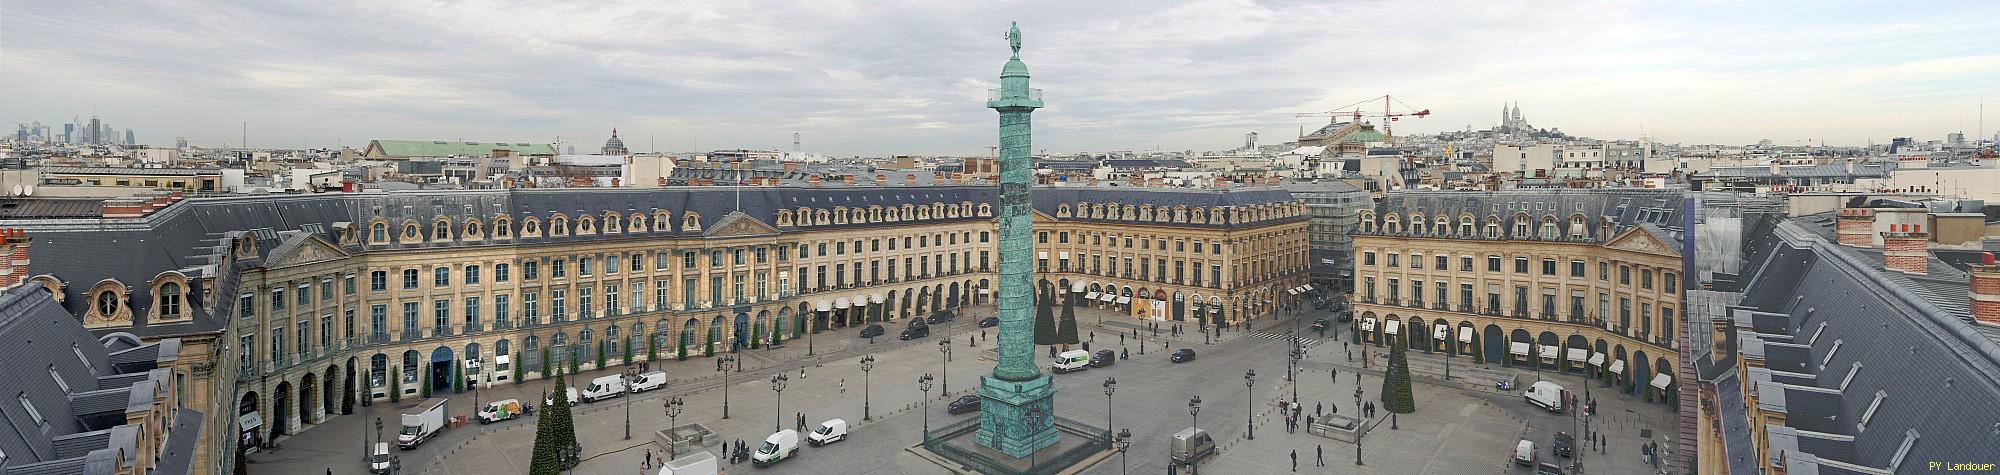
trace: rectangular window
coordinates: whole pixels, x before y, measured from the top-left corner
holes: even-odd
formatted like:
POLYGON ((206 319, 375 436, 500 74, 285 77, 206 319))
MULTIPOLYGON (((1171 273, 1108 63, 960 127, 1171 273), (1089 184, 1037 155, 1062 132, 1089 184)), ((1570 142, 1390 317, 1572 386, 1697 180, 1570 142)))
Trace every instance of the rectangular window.
POLYGON ((403 323, 402 328, 404 335, 415 335, 419 330, 418 320, 419 304, 416 302, 404 302, 402 305, 403 309, 402 316, 403 323))
POLYGON ((1460 261, 1460 271, 1467 272, 1473 272, 1473 258, 1470 256, 1461 256, 1460 261))
POLYGON ((312 302, 311 296, 313 291, 309 284, 301 284, 297 286, 297 293, 295 297, 295 302, 298 308, 303 309, 307 308, 312 302))
POLYGON ((617 274, 621 268, 621 255, 614 255, 605 256, 605 274, 617 274))
POLYGON ((628 260, 630 272, 635 273, 643 272, 644 268, 644 254, 640 253, 633 253, 628 260))
POLYGON ((1424 261, 1423 256, 1419 254, 1412 254, 1410 257, 1410 269, 1422 269, 1424 261))
POLYGON ((732 251, 732 261, 733 265, 741 266, 746 264, 746 257, 745 250, 741 249, 737 249, 732 251))
POLYGON ((1669 273, 1664 273, 1663 280, 1666 294, 1676 294, 1678 289, 1678 282, 1677 282, 1675 273, 1667 272, 1669 273))
POLYGON ((371 291, 385 291, 387 286, 386 281, 386 271, 371 271, 371 281, 370 285, 371 291))
POLYGON ((501 294, 493 296, 494 310, 494 314, 497 321, 511 321, 511 307, 510 296, 505 294, 501 294))
POLYGON ((439 299, 434 301, 434 329, 437 330, 435 334, 445 334, 449 332, 449 302, 446 300, 439 299))
POLYGON ((331 299, 335 294, 333 280, 330 278, 326 278, 321 281, 320 286, 319 299, 323 301, 331 299))
POLYGON ((1641 269, 1640 274, 1641 288, 1649 290, 1653 288, 1653 272, 1649 269, 1641 269))
POLYGON ((1619 285, 1631 285, 1631 270, 1630 266, 1621 265, 1619 268, 1619 285))
POLYGON ((1599 261, 1599 281, 1609 281, 1609 263, 1606 261, 1599 261))
POLYGON ((664 252, 657 252, 655 255, 655 264, 654 266, 656 270, 668 270, 669 268, 670 258, 668 253, 664 252))
MULTIPOLYGON (((683 252, 682 260, 683 268, 692 269, 696 267, 696 253, 692 251, 683 252)), ((801 253, 801 257, 805 257, 805 252, 802 244, 801 253)))
POLYGON ((593 318, 597 316, 593 307, 594 295, 592 289, 587 287, 580 287, 577 300, 579 313, 578 311, 579 318, 593 318))
POLYGON ((709 253, 709 267, 714 268, 723 266, 723 252, 720 250, 711 250, 709 253))
POLYGON ((531 325, 535 324, 539 322, 539 294, 536 292, 526 292, 522 294, 523 300, 523 315, 525 323, 531 325))
POLYGON ((745 277, 742 275, 735 275, 732 280, 732 290, 733 302, 738 303, 745 302, 745 277))
POLYGON ((709 281, 709 295, 708 304, 712 306, 722 303, 723 277, 716 277, 711 277, 709 281))
POLYGON ((582 277, 587 277, 593 275, 594 269, 594 260, 590 257, 579 257, 577 260, 578 275, 582 277))
POLYGON ((567 277, 568 266, 566 260, 562 259, 552 259, 550 262, 550 271, 552 279, 562 279, 567 277))
POLYGON ((286 304, 284 298, 285 289, 280 288, 271 290, 270 304, 272 312, 275 313, 283 310, 286 304))
POLYGON ((670 284, 668 280, 660 280, 655 281, 654 296, 654 301, 655 311, 666 311, 670 309, 670 296, 669 292, 670 284))
POLYGON ((1363 256, 1363 265, 1368 266, 1372 266, 1376 265, 1376 253, 1373 251, 1364 251, 1363 256))
POLYGON ((494 280, 498 283, 508 283, 510 280, 510 266, 505 263, 495 264, 494 271, 494 280))
POLYGON ((479 326, 481 322, 480 319, 480 297, 464 297, 463 320, 467 326, 469 332, 471 327, 479 326))
POLYGON ((1501 272, 1501 258, 1498 256, 1488 256, 1487 269, 1488 272, 1501 272))
POLYGON ((377 304, 370 307, 370 328, 372 334, 386 336, 389 332, 386 321, 386 305, 377 304))
POLYGON ((474 265, 468 265, 463 268, 462 279, 465 285, 476 285, 481 283, 481 271, 480 266, 474 265))
POLYGON ((1557 269, 1556 261, 1553 259, 1544 259, 1542 262, 1542 275, 1548 276, 1552 276, 1556 275, 1557 269))
POLYGON ((534 281, 539 280, 539 261, 533 260, 530 260, 521 262, 524 280, 529 281, 534 281))
POLYGON ((552 321, 560 322, 567 321, 569 316, 567 312, 566 299, 567 289, 561 288, 555 288, 550 290, 551 300, 550 299, 552 321))
POLYGON ((1528 273, 1528 259, 1525 257, 1516 257, 1514 261, 1514 273, 1520 274, 1524 274, 1528 273))
POLYGON ((620 308, 619 301, 619 287, 615 284, 608 284, 604 286, 604 307, 606 315, 617 315, 620 308))
POLYGON ((449 286, 449 282, 450 270, 445 267, 438 267, 433 269, 434 279, 434 287, 445 287, 449 286))
POLYGON ((1399 267, 1399 256, 1396 252, 1387 254, 1387 259, 1386 266, 1392 268, 1399 267))
POLYGON ((1581 278, 1585 277, 1586 268, 1584 260, 1572 260, 1570 263, 1570 277, 1581 278))
POLYGON ((1449 269, 1449 261, 1448 256, 1440 255, 1435 257, 1435 263, 1434 268, 1441 271, 1449 269))

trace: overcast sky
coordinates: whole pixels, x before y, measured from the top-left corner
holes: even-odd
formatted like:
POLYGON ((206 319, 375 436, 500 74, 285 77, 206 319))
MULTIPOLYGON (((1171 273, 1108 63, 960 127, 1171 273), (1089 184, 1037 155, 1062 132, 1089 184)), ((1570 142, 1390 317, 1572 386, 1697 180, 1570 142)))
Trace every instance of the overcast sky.
POLYGON ((296 1, 0 0, 0 121, 53 124, 93 113, 155 145, 183 136, 199 146, 237 145, 242 121, 256 147, 358 145, 375 138, 563 142, 594 152, 615 126, 633 151, 735 148, 790 149, 791 133, 803 133, 804 149, 838 155, 983 154, 996 142, 996 114, 982 106, 1009 52, 1002 34, 1014 19, 1024 32, 1023 56, 1048 104, 1035 114, 1038 150, 1229 149, 1253 130, 1275 144, 1325 121, 1292 117, 1388 94, 1434 115, 1395 123, 1400 133, 1491 127, 1505 102, 1518 101, 1532 124, 1602 138, 1635 138, 1644 130, 1660 141, 1688 143, 1825 142, 1852 146, 1902 135, 1934 140, 1953 130, 1977 134, 1981 98, 1995 103, 1987 135, 2000 128, 2000 1, 1947 3, 1415 1, 881 1, 296 1))

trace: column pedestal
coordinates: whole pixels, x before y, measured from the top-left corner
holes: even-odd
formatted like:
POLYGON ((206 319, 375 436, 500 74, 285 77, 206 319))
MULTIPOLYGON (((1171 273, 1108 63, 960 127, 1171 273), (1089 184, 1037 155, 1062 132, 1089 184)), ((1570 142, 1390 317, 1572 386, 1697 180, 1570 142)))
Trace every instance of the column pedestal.
POLYGON ((976 441, 980 445, 1019 458, 1026 458, 1035 451, 1057 444, 1060 432, 1054 426, 1052 376, 1040 373, 1033 379, 1022 382, 1001 380, 989 375, 982 375, 979 393, 981 400, 980 416, 981 422, 976 441), (1031 427, 1026 416, 1030 410, 1036 410, 1043 414, 1038 426, 1031 427))

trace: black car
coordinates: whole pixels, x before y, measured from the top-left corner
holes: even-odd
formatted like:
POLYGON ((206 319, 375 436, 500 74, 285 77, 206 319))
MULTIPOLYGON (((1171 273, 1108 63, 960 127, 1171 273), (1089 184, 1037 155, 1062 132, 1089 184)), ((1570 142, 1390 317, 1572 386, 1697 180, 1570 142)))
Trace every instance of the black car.
POLYGON ((1195 360, 1196 356, 1195 350, 1184 348, 1174 352, 1170 357, 1171 362, 1178 363, 1195 360))
POLYGON ((860 337, 865 338, 871 338, 883 335, 885 332, 884 328, 878 324, 869 324, 860 331, 860 337))
POLYGON ((927 337, 929 332, 928 326, 913 326, 901 332, 899 336, 899 340, 911 340, 913 339, 927 337))
POLYGON ((996 327, 999 323, 999 319, 996 317, 987 317, 977 321, 977 326, 980 328, 996 327))
POLYGON ((956 415, 980 410, 981 400, 979 396, 975 395, 966 395, 952 402, 948 406, 948 414, 956 415))
POLYGON ((1565 432, 1558 432, 1555 436, 1552 452, 1556 455, 1564 457, 1571 457, 1574 449, 1574 441, 1573 436, 1565 432))
POLYGON ((1116 352, 1108 349, 1096 351, 1088 365, 1091 367, 1105 367, 1114 364, 1116 359, 1116 352))
POLYGON ((1311 329, 1317 331, 1322 331, 1328 328, 1330 324, 1327 319, 1322 318, 1317 320, 1311 324, 1311 329))
POLYGON ((1342 323, 1351 322, 1353 319, 1353 313, 1345 311, 1342 311, 1337 314, 1337 320, 1342 323))
POLYGON ((956 316, 950 311, 940 311, 932 314, 926 319, 928 323, 935 324, 947 322, 954 318, 956 316))

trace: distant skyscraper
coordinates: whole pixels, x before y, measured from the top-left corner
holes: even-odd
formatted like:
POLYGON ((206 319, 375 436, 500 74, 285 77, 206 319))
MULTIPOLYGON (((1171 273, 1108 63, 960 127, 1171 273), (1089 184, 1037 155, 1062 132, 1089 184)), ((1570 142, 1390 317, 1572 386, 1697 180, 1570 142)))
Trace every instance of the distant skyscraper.
POLYGON ((89 120, 89 127, 85 135, 85 143, 92 144, 96 144, 100 143, 102 139, 103 124, 96 116, 89 120))
POLYGON ((17 129, 16 140, 23 143, 27 142, 30 134, 28 124, 18 124, 17 129))
POLYGON ((187 139, 184 137, 176 137, 175 142, 177 150, 183 150, 187 149, 187 139))
POLYGON ((75 143, 75 125, 73 122, 63 124, 62 142, 66 144, 71 144, 75 143))
POLYGON ((136 145, 136 142, 134 132, 131 128, 127 127, 124 131, 124 144, 129 146, 132 145, 136 145))

